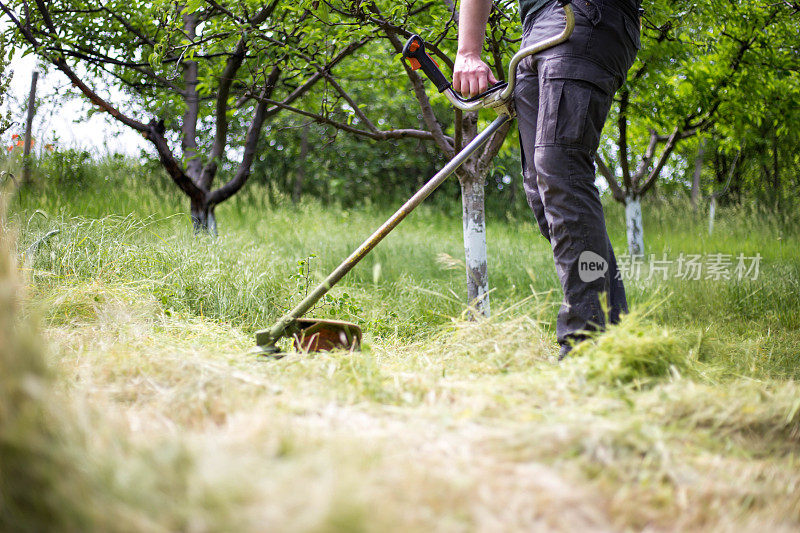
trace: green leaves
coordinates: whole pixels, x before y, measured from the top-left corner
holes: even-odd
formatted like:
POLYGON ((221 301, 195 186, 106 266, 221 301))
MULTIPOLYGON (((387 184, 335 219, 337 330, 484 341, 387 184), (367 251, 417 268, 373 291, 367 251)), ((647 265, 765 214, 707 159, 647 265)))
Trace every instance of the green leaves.
POLYGON ((711 0, 700 2, 681 0, 652 0, 644 5, 646 12, 642 36, 643 46, 628 76, 627 84, 631 97, 628 113, 630 142, 633 153, 643 153, 649 140, 649 128, 664 133, 677 126, 686 129, 699 126, 714 135, 740 138, 755 134, 766 119, 776 124, 776 131, 790 132, 789 117, 797 114, 783 105, 784 100, 800 101, 800 80, 790 74, 800 66, 796 50, 800 49, 800 21, 786 5, 765 0, 734 2, 711 0))
POLYGON ((185 5, 182 11, 183 15, 197 12, 202 7, 206 4, 205 0, 185 0, 185 5))
POLYGON ((325 24, 329 23, 330 17, 330 6, 326 2, 322 1, 323 2, 315 2, 313 10, 317 17, 325 24))

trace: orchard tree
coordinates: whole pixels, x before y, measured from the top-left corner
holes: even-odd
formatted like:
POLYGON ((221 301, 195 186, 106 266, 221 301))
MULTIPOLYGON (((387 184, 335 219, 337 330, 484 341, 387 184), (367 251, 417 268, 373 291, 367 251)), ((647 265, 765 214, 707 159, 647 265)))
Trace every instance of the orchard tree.
POLYGON ((615 146, 606 145, 596 159, 600 171, 608 183, 614 199, 625 205, 629 254, 636 255, 644 253, 641 199, 653 188, 679 142, 702 132, 712 133, 716 127, 727 139, 728 148, 734 153, 752 125, 758 123, 775 103, 774 97, 787 102, 797 102, 800 92, 797 76, 789 74, 791 64, 797 65, 796 51, 800 42, 796 7, 789 2, 709 0, 704 2, 654 0, 645 4, 647 14, 644 18, 642 48, 625 84, 616 96, 615 146), (616 166, 605 163, 615 160, 616 166))
POLYGON ((310 7, 291 2, 246 0, 226 2, 200 0, 143 2, 136 0, 79 1, 75 0, 1 0, 0 11, 11 23, 6 35, 64 74, 95 109, 107 113, 119 122, 143 134, 153 146, 167 174, 188 199, 195 230, 216 233, 215 207, 236 194, 247 182, 255 158, 258 141, 265 123, 325 79, 343 59, 349 56, 371 39, 361 32, 336 41, 324 39, 321 17, 310 7), (215 183, 222 167, 231 164, 230 177, 223 183, 215 183), (108 87, 122 88, 122 96, 113 101, 108 87))

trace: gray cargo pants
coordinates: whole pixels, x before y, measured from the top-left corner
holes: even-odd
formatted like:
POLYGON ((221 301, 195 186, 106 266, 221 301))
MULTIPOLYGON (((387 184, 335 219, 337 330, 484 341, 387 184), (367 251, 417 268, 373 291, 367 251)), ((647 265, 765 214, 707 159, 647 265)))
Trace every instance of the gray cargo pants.
MULTIPOLYGON (((609 322, 619 321, 619 313, 628 311, 624 286, 618 274, 616 260, 607 234, 599 192, 595 185, 594 157, 613 96, 623 82, 640 46, 639 27, 636 0, 574 0, 576 28, 567 42, 525 59, 519 66, 515 97, 522 150, 524 189, 541 231, 551 244, 564 298, 557 320, 557 341, 563 345, 582 337, 581 332, 601 328, 605 325, 605 318, 599 299, 601 293, 606 293, 609 322), (604 263, 607 268, 603 276, 587 268, 604 263)), ((523 46, 557 34, 564 28, 563 8, 555 1, 527 16, 523 26, 523 46)))

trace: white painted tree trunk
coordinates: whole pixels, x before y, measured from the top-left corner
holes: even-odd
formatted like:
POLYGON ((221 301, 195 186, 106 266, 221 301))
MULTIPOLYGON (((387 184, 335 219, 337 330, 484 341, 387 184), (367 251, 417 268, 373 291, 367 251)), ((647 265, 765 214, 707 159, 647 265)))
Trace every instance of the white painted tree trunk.
POLYGON ((713 234, 714 224, 715 219, 716 201, 716 197, 712 195, 710 199, 709 214, 709 225, 708 227, 709 235, 713 234))
POLYGON ((485 220, 483 179, 461 179, 463 228, 469 305, 479 313, 486 317, 490 316, 487 249, 485 220))
POLYGON ((641 202, 639 197, 630 195, 626 197, 625 207, 628 249, 630 256, 638 256, 643 255, 644 251, 642 215, 641 202))

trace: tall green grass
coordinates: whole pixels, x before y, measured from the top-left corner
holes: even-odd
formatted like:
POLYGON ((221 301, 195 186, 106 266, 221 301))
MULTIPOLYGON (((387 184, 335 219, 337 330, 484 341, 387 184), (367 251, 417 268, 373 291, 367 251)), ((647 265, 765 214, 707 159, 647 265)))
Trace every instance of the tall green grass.
MULTIPOLYGON (((34 256, 24 259, 32 270, 36 290, 45 297, 56 286, 88 281, 135 286, 154 295, 166 311, 212 317, 251 332, 272 322, 324 276, 392 212, 390 207, 344 210, 307 200, 298 205, 267 202, 266 193, 254 187, 218 208, 221 237, 194 236, 179 193, 158 172, 109 157, 99 163, 50 161, 38 186, 19 193, 13 210, 23 251, 55 229, 59 232, 40 245, 34 256), (298 261, 310 259, 310 274, 298 277, 298 261), (71 182, 70 173, 83 175, 71 182)), ((645 279, 627 281, 631 305, 648 307, 653 319, 716 347, 709 356, 741 375, 799 377, 797 331, 800 325, 800 267, 798 221, 790 214, 769 212, 749 205, 720 210, 714 235, 708 235, 705 217, 685 205, 646 203, 645 229, 648 253, 675 259, 680 254, 761 254, 760 276, 755 280, 717 280, 645 279)), ((395 336, 408 339, 424 339, 465 311, 460 214, 422 206, 343 281, 316 314, 360 322, 371 334, 370 339, 395 336)), ((539 303, 553 310, 542 315, 545 329, 551 332, 560 295, 549 246, 531 220, 489 220, 488 232, 492 297, 496 309, 509 307, 533 294, 539 303)), ((624 229, 619 206, 607 205, 607 220, 618 255, 624 254, 624 229)))

